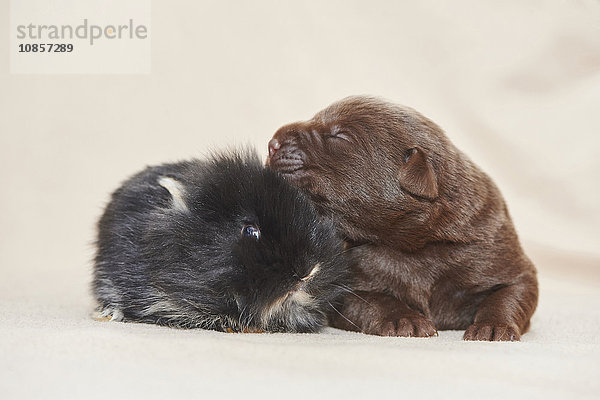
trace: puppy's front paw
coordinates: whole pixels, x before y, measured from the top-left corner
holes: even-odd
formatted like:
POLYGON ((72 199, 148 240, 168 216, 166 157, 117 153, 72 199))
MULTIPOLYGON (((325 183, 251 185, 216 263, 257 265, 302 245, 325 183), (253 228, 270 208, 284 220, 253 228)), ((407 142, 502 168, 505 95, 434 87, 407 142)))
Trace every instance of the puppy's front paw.
POLYGON ((412 337, 430 337, 438 334, 432 322, 423 316, 415 316, 411 315, 391 319, 387 319, 380 323, 365 329, 364 333, 385 336, 412 337))
POLYGON ((467 328, 463 337, 464 340, 479 341, 520 341, 520 331, 516 325, 512 325, 492 323, 475 323, 467 328))

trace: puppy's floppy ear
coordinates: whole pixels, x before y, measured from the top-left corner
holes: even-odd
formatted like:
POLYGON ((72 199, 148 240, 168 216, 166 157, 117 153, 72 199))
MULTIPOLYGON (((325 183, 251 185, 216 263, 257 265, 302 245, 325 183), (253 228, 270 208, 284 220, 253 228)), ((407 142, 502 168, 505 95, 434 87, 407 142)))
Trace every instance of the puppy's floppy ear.
POLYGON ((400 164, 400 170, 399 175, 400 185, 403 189, 416 196, 423 197, 430 200, 437 198, 438 194, 438 187, 436 174, 430 161, 428 161, 427 156, 423 150, 417 147, 408 149, 405 153, 404 160, 400 164))

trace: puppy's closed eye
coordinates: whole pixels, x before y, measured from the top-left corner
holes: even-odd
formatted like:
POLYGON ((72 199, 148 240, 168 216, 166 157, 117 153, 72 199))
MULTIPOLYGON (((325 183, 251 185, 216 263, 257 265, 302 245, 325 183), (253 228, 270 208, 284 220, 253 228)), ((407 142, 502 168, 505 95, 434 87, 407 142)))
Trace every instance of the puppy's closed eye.
POLYGON ((348 131, 338 128, 334 128, 329 132, 324 134, 323 137, 327 140, 342 140, 348 142, 350 142, 350 136, 348 131))

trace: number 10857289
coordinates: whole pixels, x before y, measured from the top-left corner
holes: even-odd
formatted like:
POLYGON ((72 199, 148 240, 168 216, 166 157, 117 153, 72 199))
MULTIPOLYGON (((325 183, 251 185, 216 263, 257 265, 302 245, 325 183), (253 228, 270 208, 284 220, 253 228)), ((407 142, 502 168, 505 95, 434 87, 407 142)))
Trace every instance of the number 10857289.
POLYGON ((19 53, 52 53, 65 53, 72 52, 74 48, 73 44, 66 44, 62 43, 56 44, 52 43, 32 44, 26 43, 28 44, 19 44, 19 53))

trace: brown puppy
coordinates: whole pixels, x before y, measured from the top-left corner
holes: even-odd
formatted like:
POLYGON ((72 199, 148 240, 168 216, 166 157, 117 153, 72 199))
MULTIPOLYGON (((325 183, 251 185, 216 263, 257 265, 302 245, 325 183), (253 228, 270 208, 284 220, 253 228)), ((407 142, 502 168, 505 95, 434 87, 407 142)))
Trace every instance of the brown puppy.
POLYGON ((450 142, 440 127, 414 110, 368 97, 349 97, 331 105, 308 121, 295 123, 280 128, 270 142, 268 164, 309 193, 322 214, 332 217, 349 243, 355 281, 353 292, 346 295, 338 314, 331 315, 330 322, 333 326, 372 334, 400 336, 432 336, 437 330, 466 329, 464 340, 518 340, 526 330, 537 304, 538 290, 535 268, 522 250, 502 196, 492 180, 450 142))

